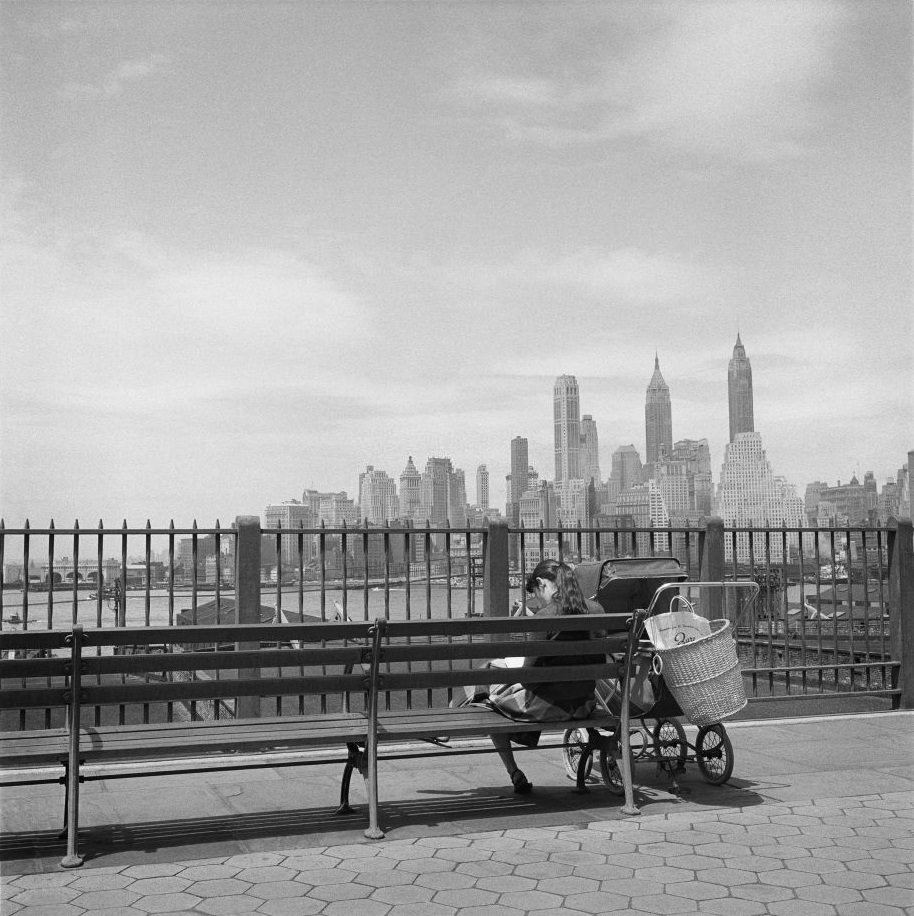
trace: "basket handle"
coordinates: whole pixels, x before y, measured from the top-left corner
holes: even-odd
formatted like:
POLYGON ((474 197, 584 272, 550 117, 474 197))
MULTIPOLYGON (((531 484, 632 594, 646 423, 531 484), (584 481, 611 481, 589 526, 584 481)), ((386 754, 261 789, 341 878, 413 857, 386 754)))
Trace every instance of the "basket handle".
POLYGON ((670 611, 672 612, 676 603, 680 604, 684 607, 682 609, 695 614, 694 606, 689 600, 680 594, 672 596, 670 603, 670 611))

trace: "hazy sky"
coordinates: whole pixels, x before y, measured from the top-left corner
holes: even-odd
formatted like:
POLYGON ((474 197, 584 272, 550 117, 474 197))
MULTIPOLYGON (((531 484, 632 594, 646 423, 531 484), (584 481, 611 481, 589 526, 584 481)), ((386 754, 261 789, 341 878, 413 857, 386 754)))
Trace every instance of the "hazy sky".
POLYGON ((874 471, 881 485, 914 446, 912 420, 911 197, 911 7, 908 0, 737 2, 152 2, 6 2, 0 4, 2 76, 2 405, 0 512, 8 525, 84 522, 210 524, 299 495, 305 486, 356 493, 358 474, 369 463, 398 478, 410 453, 421 470, 429 455, 448 456, 465 471, 471 501, 479 462, 491 470, 493 504, 503 507, 511 437, 526 436, 539 474, 552 478, 552 388, 558 374, 578 377, 582 409, 597 421, 604 477, 616 447, 633 442, 644 455, 644 397, 657 353, 672 395, 674 439, 708 437, 717 481, 728 433, 726 368, 739 330, 754 370, 755 420, 775 472, 799 485, 874 471))

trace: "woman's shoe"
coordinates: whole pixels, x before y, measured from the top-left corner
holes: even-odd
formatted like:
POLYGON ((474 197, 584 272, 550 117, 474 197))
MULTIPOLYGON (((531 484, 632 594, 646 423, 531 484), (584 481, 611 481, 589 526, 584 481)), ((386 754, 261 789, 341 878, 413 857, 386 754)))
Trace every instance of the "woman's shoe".
POLYGON ((511 780, 514 787, 514 793, 521 795, 525 795, 530 794, 533 790, 533 784, 528 781, 524 773, 519 769, 515 769, 511 776, 511 780))

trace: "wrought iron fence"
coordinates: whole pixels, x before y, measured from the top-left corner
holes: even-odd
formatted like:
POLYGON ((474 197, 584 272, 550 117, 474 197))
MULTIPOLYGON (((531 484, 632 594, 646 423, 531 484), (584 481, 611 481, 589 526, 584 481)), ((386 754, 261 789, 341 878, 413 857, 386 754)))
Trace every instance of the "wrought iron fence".
POLYGON ((717 518, 702 525, 663 528, 539 527, 532 530, 491 521, 485 528, 413 526, 262 527, 256 517, 241 517, 229 527, 140 527, 56 528, 0 527, 0 629, 60 629, 79 622, 89 626, 169 626, 345 619, 415 619, 509 613, 513 601, 524 602, 523 581, 539 560, 550 556, 570 562, 660 555, 677 557, 690 579, 710 581, 753 579, 761 585, 761 596, 746 619, 734 619, 748 692, 753 700, 817 698, 879 698, 887 705, 914 706, 914 562, 909 520, 879 528, 806 529, 727 527, 717 518))

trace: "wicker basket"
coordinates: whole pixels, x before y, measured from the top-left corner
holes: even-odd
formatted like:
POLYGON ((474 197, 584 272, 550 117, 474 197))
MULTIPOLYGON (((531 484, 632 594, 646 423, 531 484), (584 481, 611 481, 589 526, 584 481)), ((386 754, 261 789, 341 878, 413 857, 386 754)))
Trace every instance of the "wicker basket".
POLYGON ((696 726, 712 725, 734 714, 746 706, 748 701, 745 692, 734 640, 727 620, 711 620, 711 635, 675 647, 655 650, 662 660, 663 679, 680 706, 685 717, 696 726))

